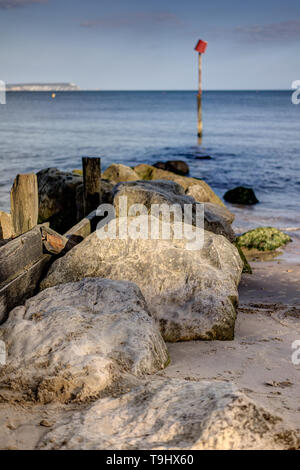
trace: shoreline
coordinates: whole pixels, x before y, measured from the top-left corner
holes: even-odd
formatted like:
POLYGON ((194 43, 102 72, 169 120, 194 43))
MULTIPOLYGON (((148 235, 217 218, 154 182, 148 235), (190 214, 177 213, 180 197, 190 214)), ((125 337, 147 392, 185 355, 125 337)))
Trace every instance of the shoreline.
MULTIPOLYGON (((192 337, 190 341, 169 343, 170 339, 165 337, 166 345, 170 360, 165 369, 157 368, 145 376, 150 383, 157 379, 180 379, 185 382, 226 382, 234 386, 255 404, 262 407, 273 415, 281 418, 283 426, 292 429, 300 438, 300 427, 298 416, 300 409, 298 401, 299 377, 300 366, 293 364, 292 357, 293 352, 292 345, 296 340, 300 340, 300 285, 300 237, 298 231, 290 232, 293 241, 282 248, 270 253, 249 252, 248 257, 253 271, 253 275, 243 274, 238 290, 239 294, 239 303, 236 322, 234 311, 235 335, 233 340, 234 323, 230 336, 219 336, 213 341, 195 341, 199 336, 192 337)), ((0 392, 0 449, 36 449, 47 432, 59 423, 72 420, 74 412, 87 410, 93 399, 78 403, 72 400, 67 404, 54 400, 48 404, 42 404, 34 399, 29 401, 16 390, 4 387, 0 392)), ((193 180, 166 173, 165 187, 170 176, 173 185, 175 179, 187 184, 193 180)), ((110 169, 123 181, 119 171, 126 171, 132 176, 133 168, 115 168, 110 169)), ((237 297, 236 287, 243 265, 239 264, 234 293, 237 297)), ((145 168, 136 167, 138 177, 144 172, 145 168)), ((143 192, 152 181, 145 179, 143 192)), ((220 201, 212 191, 209 196, 215 201, 220 201)), ((144 385, 140 377, 135 377, 136 384, 144 385)), ((199 266, 208 267, 213 272, 210 265, 202 264, 198 259, 199 266)), ((139 184, 142 180, 132 180, 131 184, 139 184)), ((124 278, 123 273, 118 272, 118 280, 124 278)), ((111 277, 98 274, 98 279, 111 277)), ((228 209, 234 212, 234 206, 228 205, 228 209)), ((186 308, 183 313, 183 321, 187 315, 186 308)), ((117 260, 122 266, 122 255, 117 260)), ((155 177, 151 185, 158 183, 155 177)), ((234 253, 228 252, 228 260, 234 253)), ((234 223, 239 224, 239 215, 234 223)), ((234 279, 234 270, 229 278, 234 279)), ((112 177, 113 187, 117 184, 112 177)), ((197 296, 193 292, 191 300, 197 296)), ((106 263, 113 263, 110 258, 106 263)), ((199 276, 203 275, 200 269, 199 276)))

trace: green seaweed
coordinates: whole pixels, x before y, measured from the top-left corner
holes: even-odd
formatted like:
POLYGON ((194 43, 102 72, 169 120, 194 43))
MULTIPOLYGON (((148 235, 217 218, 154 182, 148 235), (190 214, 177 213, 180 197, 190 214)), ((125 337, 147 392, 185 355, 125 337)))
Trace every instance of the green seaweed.
POLYGON ((250 250, 252 249, 256 249, 260 251, 272 251, 292 241, 288 235, 277 229, 272 227, 261 227, 247 232, 236 239, 236 245, 240 247, 244 247, 250 250))
POLYGON ((241 247, 235 241, 235 245, 238 250, 240 256, 243 263, 243 273, 248 274, 253 274, 252 269, 244 253, 243 252, 241 247))

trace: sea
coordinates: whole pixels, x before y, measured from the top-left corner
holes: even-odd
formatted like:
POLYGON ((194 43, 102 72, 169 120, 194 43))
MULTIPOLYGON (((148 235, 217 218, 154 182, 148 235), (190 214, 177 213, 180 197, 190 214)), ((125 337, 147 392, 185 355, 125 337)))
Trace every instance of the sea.
POLYGON ((201 143, 197 137, 197 103, 196 92, 190 91, 96 91, 58 92, 54 99, 49 92, 7 92, 6 105, 0 105, 0 210, 9 211, 9 191, 17 173, 36 172, 43 168, 54 167, 64 170, 80 169, 82 156, 100 156, 103 170, 112 163, 121 163, 132 166, 142 163, 152 164, 158 161, 183 160, 190 166, 190 175, 205 180, 221 198, 227 190, 240 185, 253 188, 260 203, 250 207, 229 206, 236 215, 235 230, 240 232, 259 226, 274 226, 280 228, 300 227, 300 107, 291 103, 292 91, 207 91, 203 93, 203 117, 204 135, 201 143))

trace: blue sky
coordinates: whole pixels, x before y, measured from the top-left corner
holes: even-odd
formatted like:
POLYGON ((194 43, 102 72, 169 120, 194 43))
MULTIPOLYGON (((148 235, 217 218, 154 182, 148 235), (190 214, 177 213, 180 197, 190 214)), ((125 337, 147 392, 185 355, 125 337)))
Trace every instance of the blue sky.
POLYGON ((83 89, 123 90, 170 89, 197 89, 197 55, 193 49, 197 40, 201 37, 209 42, 203 62, 204 89, 289 89, 293 80, 300 79, 300 0, 262 0, 258 1, 226 0, 138 0, 0 0, 0 79, 8 83, 29 82, 74 81, 83 89))

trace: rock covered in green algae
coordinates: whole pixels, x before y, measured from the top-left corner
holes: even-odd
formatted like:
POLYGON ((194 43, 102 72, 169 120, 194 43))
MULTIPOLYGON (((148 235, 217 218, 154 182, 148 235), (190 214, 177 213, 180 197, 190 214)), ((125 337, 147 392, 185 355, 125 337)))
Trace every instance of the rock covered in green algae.
POLYGON ((256 249, 260 251, 272 251, 292 241, 288 235, 277 229, 272 227, 262 227, 249 231, 237 238, 236 243, 238 246, 247 248, 248 249, 256 249))

